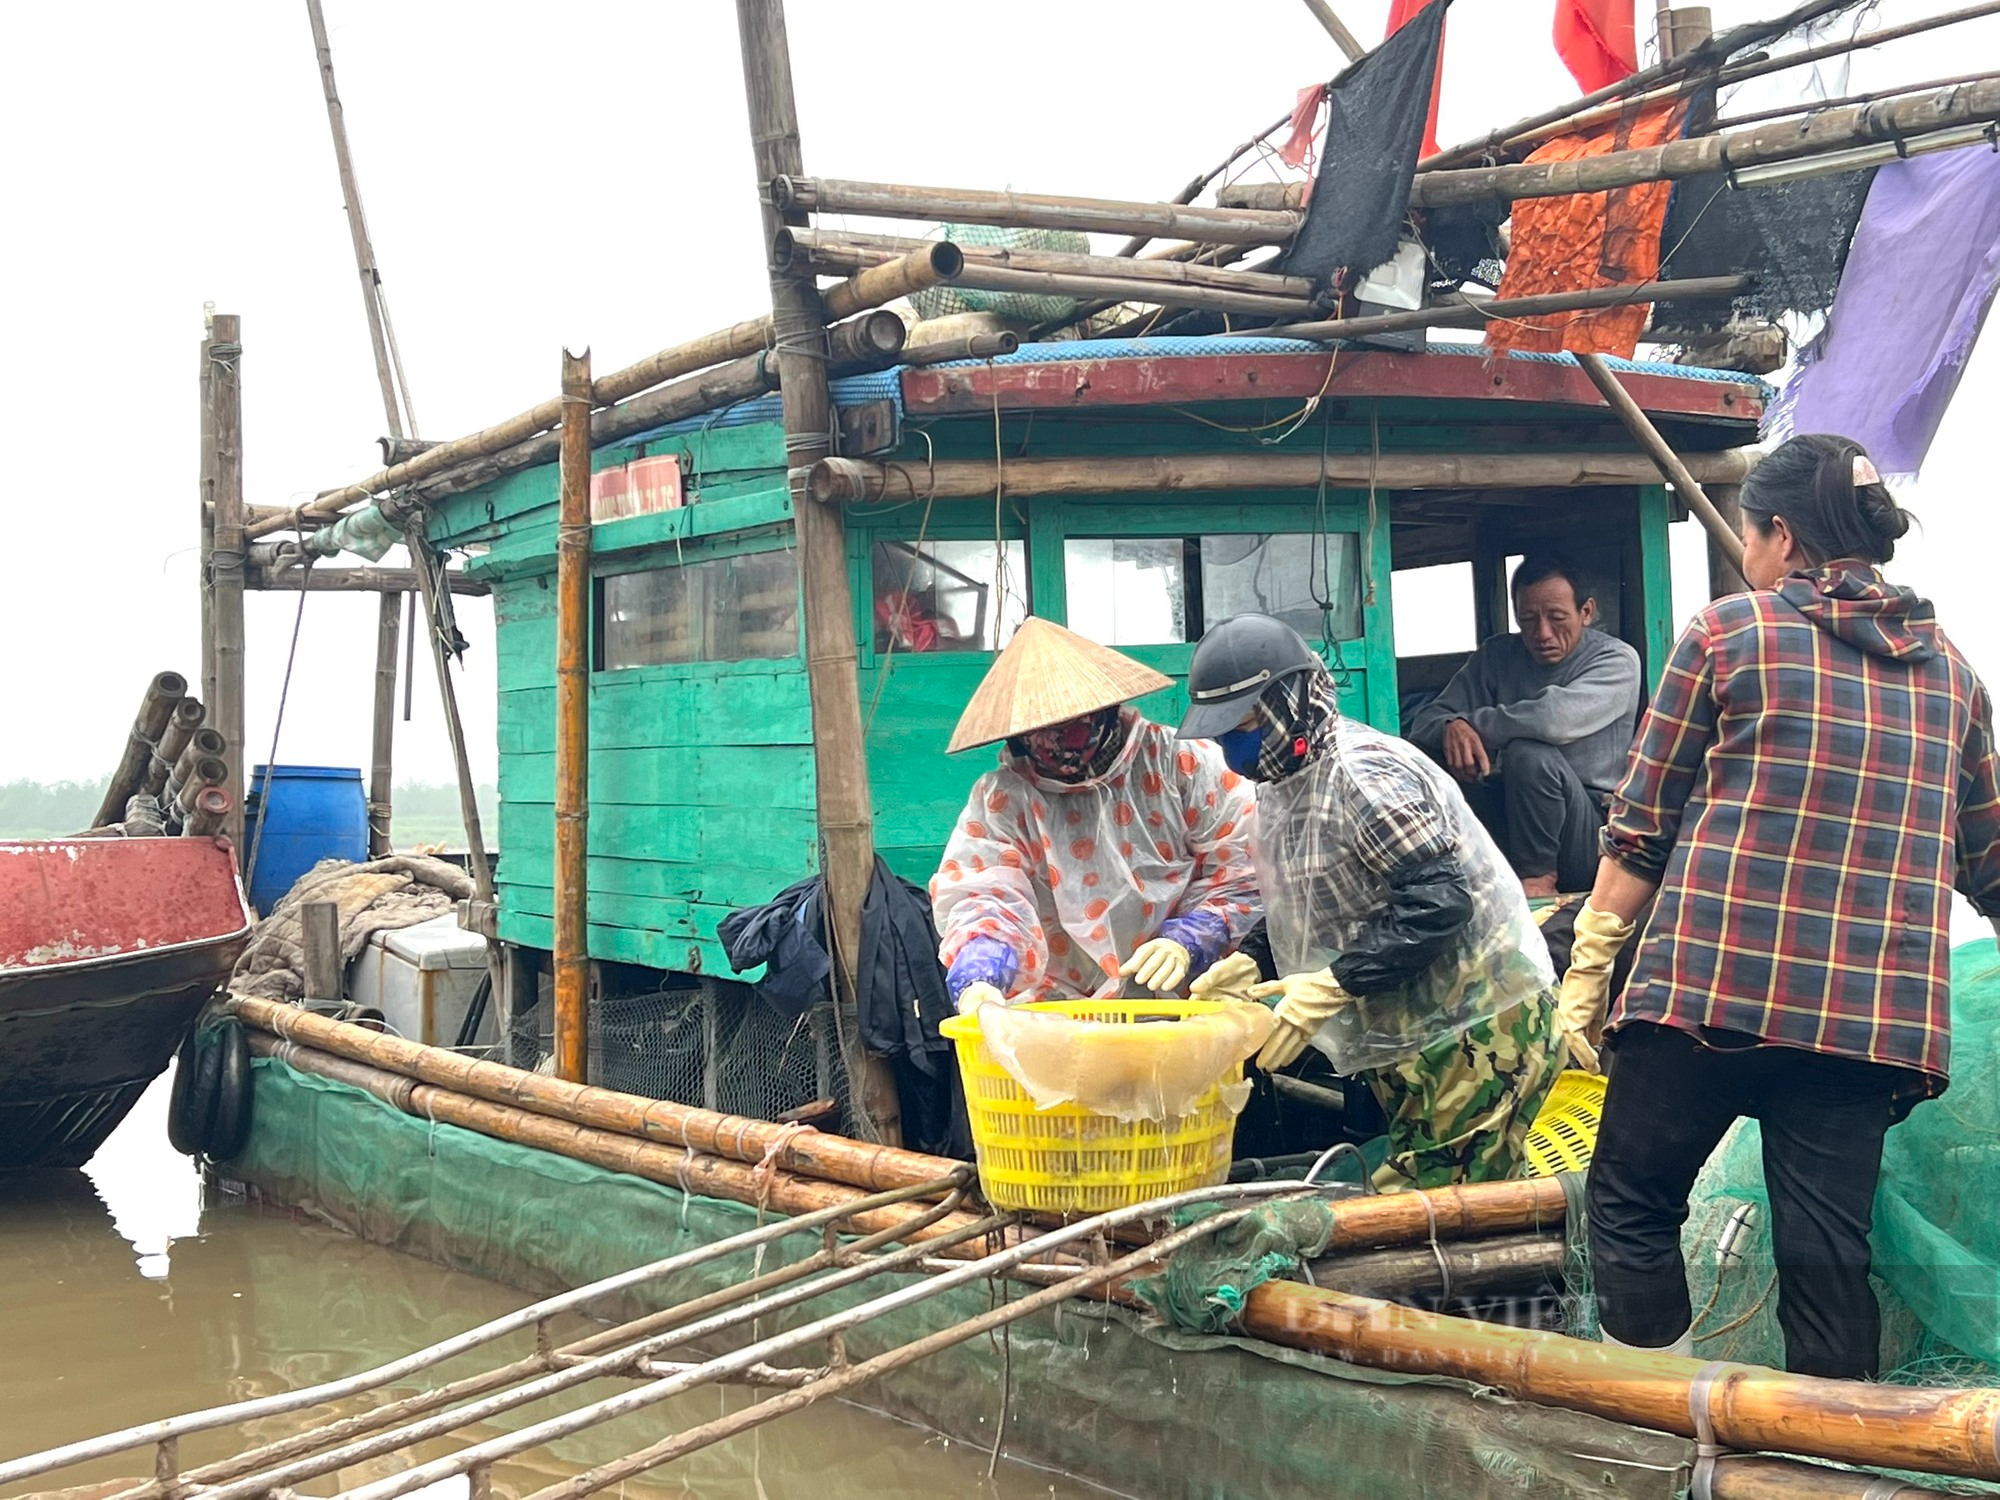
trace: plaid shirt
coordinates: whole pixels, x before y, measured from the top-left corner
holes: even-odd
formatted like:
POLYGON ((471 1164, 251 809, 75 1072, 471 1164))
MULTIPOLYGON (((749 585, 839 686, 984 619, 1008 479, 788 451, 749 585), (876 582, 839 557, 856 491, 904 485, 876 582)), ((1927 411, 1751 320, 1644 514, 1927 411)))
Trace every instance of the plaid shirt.
POLYGON ((1405 866, 1449 856, 1462 868, 1472 900, 1472 918, 1428 969, 1401 987, 1358 997, 1320 1035, 1337 1069, 1349 1073, 1406 1059, 1431 1044, 1533 998, 1552 983, 1552 968, 1517 879, 1448 776, 1417 748, 1331 711, 1331 680, 1312 674, 1330 710, 1311 724, 1311 754, 1300 770, 1259 788, 1254 852, 1275 964, 1281 974, 1315 971, 1350 953, 1366 953, 1370 928, 1390 904, 1393 877, 1405 866))
POLYGON ((1785 579, 1778 589, 1720 598, 1697 615, 1679 641, 1646 717, 1603 835, 1604 851, 1633 874, 1661 883, 1657 900, 1611 1026, 1639 1019, 1683 1028, 1723 1027, 1782 1044, 1920 1070, 1941 1093, 1949 1065, 1948 919, 1954 883, 1987 915, 2000 914, 2000 786, 1988 696, 1975 673, 1933 622, 1928 603, 1885 584, 1871 567, 1850 562, 1785 579))

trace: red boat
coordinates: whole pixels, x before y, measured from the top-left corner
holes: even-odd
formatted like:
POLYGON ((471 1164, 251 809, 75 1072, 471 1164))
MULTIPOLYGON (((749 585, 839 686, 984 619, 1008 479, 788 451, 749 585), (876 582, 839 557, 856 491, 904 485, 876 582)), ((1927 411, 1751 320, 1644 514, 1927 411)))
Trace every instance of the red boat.
POLYGON ((168 1063, 203 1003, 228 976, 253 924, 227 843, 189 837, 0 842, 0 1172, 84 1164, 168 1063))

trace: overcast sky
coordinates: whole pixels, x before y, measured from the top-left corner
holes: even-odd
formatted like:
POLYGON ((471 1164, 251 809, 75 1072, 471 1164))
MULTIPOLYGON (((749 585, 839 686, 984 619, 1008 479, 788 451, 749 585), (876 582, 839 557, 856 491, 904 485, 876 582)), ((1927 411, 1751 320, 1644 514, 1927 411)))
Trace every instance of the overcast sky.
MULTIPOLYGON (((0 21, 0 184, 11 228, 1 243, 14 352, 2 375, 13 426, 5 584, 0 606, 20 707, 0 741, 0 779, 101 777, 114 759, 143 682, 165 667, 197 676, 196 381, 204 302, 242 317, 247 498, 287 504, 374 470, 381 413, 302 0, 208 0, 197 6, 106 0, 94 5, 10 5, 0 21)), ((562 345, 591 346, 602 370, 767 308, 734 28, 728 0, 588 0, 572 5, 325 0, 356 165, 424 436, 454 437, 554 394, 562 345)), ((830 176, 1161 198, 1290 105, 1295 88, 1337 70, 1335 52, 1299 1, 1019 0, 1000 11, 894 0, 792 0, 790 20, 807 170, 830 176)), ((2000 399, 2000 354, 1989 330, 1911 502, 1926 527, 1891 572, 1935 597, 1943 621, 1990 677, 2000 677, 2000 617, 1991 606, 1989 429, 2000 399)), ((1457 140, 1576 93, 1547 41, 1552 0, 1457 0, 1449 24, 1441 135, 1457 140)), ((309 596, 279 758, 365 765, 374 614, 372 597, 309 596)), ((250 595, 249 755, 265 760, 298 595, 250 595)), ((2000 19, 1864 55, 1852 86, 1944 76, 2000 55, 2000 19)), ((459 689, 481 778, 494 773, 491 614, 476 600, 461 611, 474 647, 459 689)), ((428 669, 421 662, 416 717, 396 746, 399 778, 448 779, 451 769, 428 669)), ((1676 547, 1683 609, 1701 597, 1700 538, 1685 526, 1676 547)), ((1334 0, 1363 40, 1379 38, 1388 0, 1334 0)), ((1717 0, 1718 28, 1778 9, 1778 0, 1717 0)), ((1870 29, 1947 6, 1886 0, 1870 29)), ((1795 98, 1810 80, 1799 71, 1776 84, 1795 98)))

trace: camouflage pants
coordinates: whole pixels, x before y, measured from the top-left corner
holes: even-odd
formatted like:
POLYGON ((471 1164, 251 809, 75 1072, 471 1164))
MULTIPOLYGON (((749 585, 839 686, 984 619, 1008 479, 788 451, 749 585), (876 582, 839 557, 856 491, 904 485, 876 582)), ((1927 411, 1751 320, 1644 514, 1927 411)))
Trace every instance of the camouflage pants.
POLYGON ((1525 1137, 1564 1062, 1555 1022, 1555 998, 1552 990, 1435 1044, 1406 1061, 1368 1073, 1367 1078, 1388 1119, 1388 1156, 1373 1180, 1380 1191, 1506 1179, 1519 1174, 1525 1137))

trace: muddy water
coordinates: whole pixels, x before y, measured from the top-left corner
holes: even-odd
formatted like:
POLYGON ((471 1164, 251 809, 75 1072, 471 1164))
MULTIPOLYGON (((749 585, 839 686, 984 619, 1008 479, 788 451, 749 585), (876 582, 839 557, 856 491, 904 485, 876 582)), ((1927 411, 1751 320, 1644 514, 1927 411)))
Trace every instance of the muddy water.
MULTIPOLYGON (((363 1243, 330 1229, 204 1194, 193 1170, 164 1141, 164 1079, 85 1171, 0 1179, 0 1459, 163 1416, 339 1378, 474 1325, 530 1300, 510 1288, 363 1243)), ((849 1497, 979 1496, 997 1500, 1103 1495, 1062 1476, 1003 1462, 990 1480, 986 1452, 843 1404, 828 1403, 712 1447, 625 1489, 630 1496, 699 1496, 706 1500, 845 1500, 849 1497)), ((747 1394, 696 1393, 495 1468, 494 1493, 516 1496, 746 1404, 747 1394)), ((27 1488, 70 1486, 151 1473, 149 1449, 63 1471, 27 1488)), ((405 1466, 394 1459, 361 1464, 299 1488, 327 1495, 405 1466)), ((184 1466, 221 1457, 241 1446, 210 1437, 183 1443, 184 1466)), ((277 1418, 255 1428, 252 1443, 298 1431, 299 1418, 277 1418)), ((525 1343, 497 1346, 494 1362, 531 1352, 525 1343)), ((530 1409, 536 1419, 562 1408, 552 1403, 530 1409)), ((464 1496, 460 1483, 444 1490, 442 1500, 464 1496)), ((446 1375, 471 1373, 469 1365, 445 1367, 446 1375)))

